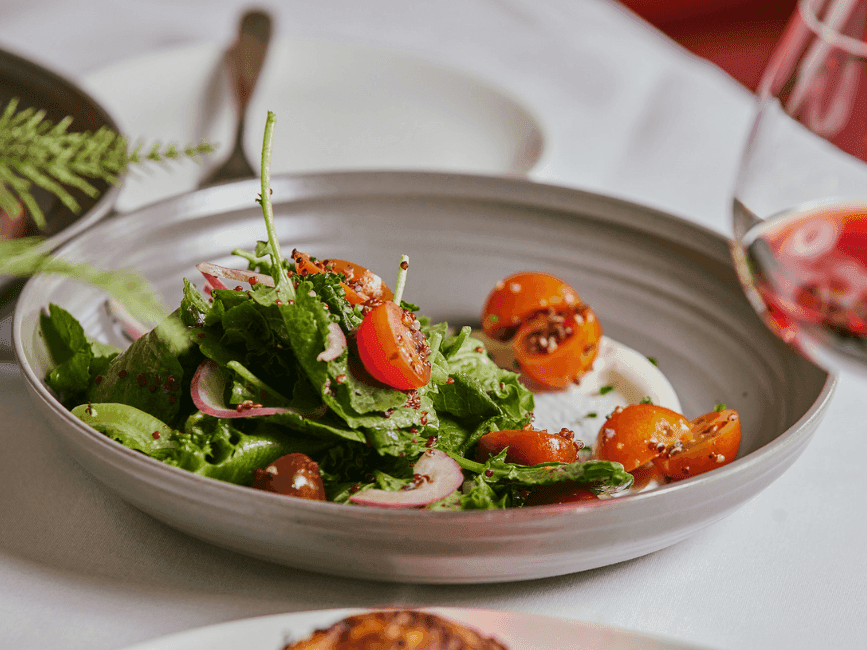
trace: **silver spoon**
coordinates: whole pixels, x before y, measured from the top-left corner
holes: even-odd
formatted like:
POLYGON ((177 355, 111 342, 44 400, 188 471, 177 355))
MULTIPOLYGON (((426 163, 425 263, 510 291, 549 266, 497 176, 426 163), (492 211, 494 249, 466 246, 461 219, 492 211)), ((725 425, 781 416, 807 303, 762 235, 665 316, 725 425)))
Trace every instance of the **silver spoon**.
POLYGON ((255 177, 257 173, 250 164, 243 149, 244 131, 246 111, 265 59, 272 32, 272 21, 270 15, 260 10, 252 10, 245 13, 240 20, 236 42, 226 51, 224 59, 236 108, 236 125, 234 145, 229 157, 213 171, 200 181, 199 188, 235 180, 255 177))

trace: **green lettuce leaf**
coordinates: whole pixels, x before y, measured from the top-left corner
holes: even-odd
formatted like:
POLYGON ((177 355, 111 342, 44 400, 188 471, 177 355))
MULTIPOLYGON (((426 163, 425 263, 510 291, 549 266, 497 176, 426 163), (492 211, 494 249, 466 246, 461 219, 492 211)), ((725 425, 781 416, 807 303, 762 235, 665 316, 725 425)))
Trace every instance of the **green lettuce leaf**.
POLYGON ((507 508, 511 506, 510 490, 503 486, 499 486, 486 481, 482 475, 478 475, 466 484, 464 489, 456 491, 444 499, 427 507, 432 510, 494 510, 507 508))
POLYGON ((184 278, 184 289, 179 312, 179 316, 185 326, 190 327, 201 326, 204 322, 211 308, 207 300, 190 281, 184 278))
POLYGON ((45 380, 49 387, 56 392, 68 407, 82 401, 87 391, 105 371, 111 360, 119 354, 119 349, 102 343, 88 337, 79 323, 71 314, 57 305, 50 303, 48 313, 40 314, 40 328, 55 367, 48 373, 45 380))
POLYGON ((194 330, 187 330, 181 326, 176 312, 153 330, 135 341, 121 354, 109 362, 100 381, 91 385, 86 395, 86 401, 94 403, 117 403, 132 406, 172 426, 177 426, 193 408, 189 393, 189 383, 202 358, 195 341, 194 330))
POLYGON ((107 436, 163 462, 197 474, 242 485, 251 485, 256 469, 265 467, 286 454, 299 452, 311 455, 321 451, 325 445, 321 442, 287 434, 285 430, 254 426, 250 432, 245 430, 246 421, 223 420, 197 413, 188 419, 183 431, 176 430, 149 414, 125 404, 88 404, 72 408, 72 414, 107 436))
POLYGON ((468 459, 458 454, 450 454, 463 469, 484 477, 490 482, 507 482, 511 485, 529 486, 551 484, 566 481, 572 481, 601 488, 621 489, 631 486, 634 480, 633 476, 624 470, 620 463, 594 460, 569 463, 549 463, 531 466, 524 466, 505 462, 506 449, 499 454, 492 457, 485 463, 479 463, 468 459))

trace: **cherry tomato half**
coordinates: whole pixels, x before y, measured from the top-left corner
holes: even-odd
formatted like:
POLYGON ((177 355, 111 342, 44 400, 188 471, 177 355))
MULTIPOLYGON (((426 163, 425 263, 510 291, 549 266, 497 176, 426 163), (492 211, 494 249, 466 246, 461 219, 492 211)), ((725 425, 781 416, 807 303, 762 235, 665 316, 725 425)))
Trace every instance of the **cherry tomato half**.
POLYGON ((479 439, 475 452, 476 459, 480 462, 486 462, 489 457, 500 453, 503 449, 508 448, 506 458, 507 462, 524 465, 535 465, 540 463, 555 462, 571 463, 577 460, 578 447, 574 441, 572 432, 565 429, 559 433, 553 434, 543 431, 526 429, 524 430, 504 430, 487 433, 479 439))
POLYGON ((576 292, 565 282, 549 274, 538 272, 523 272, 512 275, 501 281, 489 295, 483 308, 482 321, 482 329, 487 336, 497 340, 508 340, 513 336, 521 323, 539 311, 551 308, 568 310, 580 304, 581 300, 576 292))
POLYGON ((652 460, 628 472, 633 476, 634 481, 630 489, 636 491, 640 491, 654 483, 664 484, 666 479, 662 472, 658 469, 652 460))
POLYGON ((321 273, 327 271, 343 274, 347 279, 340 284, 346 292, 347 300, 352 304, 360 304, 373 300, 387 301, 393 299, 393 294, 380 277, 364 267, 344 260, 332 259, 313 261, 308 254, 293 250, 292 257, 298 274, 303 276, 321 273))
POLYGON ((603 425, 598 435, 594 453, 596 459, 620 462, 627 472, 632 471, 657 457, 678 441, 688 440, 691 435, 690 422, 682 415, 664 407, 647 403, 632 405, 616 410, 603 425))
POLYGON ((275 493, 313 500, 326 500, 326 495, 318 464, 303 453, 293 453, 282 457, 273 462, 265 470, 255 469, 255 477, 251 487, 275 493))
POLYGON ((551 388, 564 388, 580 379, 590 368, 597 355, 602 329, 593 311, 582 303, 575 311, 539 313, 519 327, 513 342, 515 357, 522 371, 535 382, 551 388))
POLYGON ((431 367, 427 358, 431 352, 423 332, 418 329, 419 323, 411 312, 404 310, 394 302, 388 301, 379 304, 369 311, 358 328, 356 337, 358 353, 364 367, 371 377, 384 384, 400 390, 417 389, 428 384, 431 374, 431 367))
POLYGON ((735 410, 727 409, 717 412, 711 412, 694 419, 690 424, 690 436, 680 444, 676 442, 661 455, 654 459, 654 463, 664 475, 675 481, 695 476, 730 463, 736 458, 741 438, 740 418, 735 410))

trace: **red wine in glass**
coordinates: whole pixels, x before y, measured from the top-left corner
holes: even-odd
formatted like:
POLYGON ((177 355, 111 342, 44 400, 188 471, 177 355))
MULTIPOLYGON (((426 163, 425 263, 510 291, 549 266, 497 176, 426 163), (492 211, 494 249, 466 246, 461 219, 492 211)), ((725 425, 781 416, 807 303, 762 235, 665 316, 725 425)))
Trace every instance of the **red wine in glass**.
POLYGON ((785 341, 822 365, 837 368, 867 364, 867 204, 833 204, 819 207, 804 208, 779 215, 759 223, 742 237, 739 243, 739 275, 755 305, 770 327, 785 341))

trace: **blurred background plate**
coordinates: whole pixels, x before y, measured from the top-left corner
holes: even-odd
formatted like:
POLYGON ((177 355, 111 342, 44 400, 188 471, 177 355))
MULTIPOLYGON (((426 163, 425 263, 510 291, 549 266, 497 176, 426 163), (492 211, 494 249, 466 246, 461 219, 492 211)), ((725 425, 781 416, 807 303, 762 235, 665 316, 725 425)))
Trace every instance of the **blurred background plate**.
MULTIPOLYGON (((266 111, 277 113, 272 172, 288 172, 373 169, 450 171, 504 175, 525 175, 536 163, 543 152, 543 129, 532 114, 504 91, 459 71, 391 50, 352 43, 275 40, 271 46, 249 110, 244 146, 251 162, 258 169, 266 111)), ((210 167, 227 155, 233 141, 234 116, 222 59, 224 45, 207 43, 154 53, 112 65, 85 76, 84 84, 117 115, 121 126, 133 136, 151 140, 187 142, 206 139, 217 144, 219 151, 202 163, 210 167)), ((196 188, 206 170, 191 164, 173 166, 171 175, 152 169, 132 172, 117 203, 122 212, 196 188)))
MULTIPOLYGON (((32 108, 46 111, 46 118, 56 123, 67 116, 73 117, 69 132, 95 131, 104 126, 118 131, 117 124, 101 104, 71 81, 35 63, 8 51, 0 50, 0 107, 5 107, 10 100, 17 98, 19 109, 32 108)), ((26 215, 21 219, 9 220, 0 211, 1 237, 14 238, 31 235, 42 235, 47 237, 43 250, 51 250, 72 238, 107 215, 112 209, 121 188, 101 181, 94 181, 98 194, 91 198, 79 190, 71 189, 71 193, 82 208, 78 213, 74 213, 52 195, 37 187, 33 189, 34 198, 45 213, 47 225, 45 232, 40 232, 26 215)), ((11 360, 10 345, 11 310, 22 284, 14 278, 0 273, 0 363, 11 360)))
MULTIPOLYGON (((283 249, 299 248, 315 256, 351 259, 387 279, 395 275, 399 253, 407 253, 412 261, 405 294, 426 315, 456 324, 477 322, 486 296, 498 281, 521 268, 553 273, 570 283, 598 315, 606 335, 654 358, 677 392, 687 418, 695 418, 723 402, 740 413, 743 429, 739 458, 720 469, 655 490, 582 506, 546 506, 499 511, 443 512, 386 510, 294 499, 205 478, 153 460, 94 431, 63 408, 42 382, 50 363, 38 326, 40 313, 52 301, 71 311, 91 335, 109 340, 113 332, 99 291, 61 277, 38 276, 25 287, 13 323, 14 345, 28 390, 69 454, 101 482, 140 509, 193 536, 248 555, 311 571, 383 581, 426 583, 481 583, 546 577, 594 568, 637 557, 676 543, 733 512, 776 479, 800 456, 826 411, 835 380, 794 352, 767 329, 747 302, 731 265, 727 239, 690 223, 644 207, 598 195, 520 180, 417 172, 356 172, 274 176, 272 183, 277 232, 283 249)), ((239 264, 230 251, 266 238, 261 210, 254 201, 262 187, 253 180, 198 191, 101 224, 63 249, 66 258, 111 268, 130 266, 140 269, 173 307, 181 301, 183 276, 201 284, 195 263, 239 264)))
MULTIPOLYGON (((640 634, 604 625, 531 614, 489 610, 444 607, 422 609, 472 628, 484 636, 495 638, 512 650, 703 650, 699 646, 679 641, 640 634)), ((261 650, 280 650, 289 642, 301 640, 316 630, 328 627, 346 617, 370 611, 358 609, 342 609, 298 612, 253 618, 205 627, 156 639, 130 647, 125 650, 235 650, 242 648, 261 650)))
MULTIPOLYGON (((68 115, 74 119, 69 128, 70 132, 95 131, 104 126, 118 131, 117 124, 104 107, 74 83, 33 62, 6 51, 0 50, 0 107, 4 107, 12 98, 19 98, 18 109, 33 108, 46 111, 46 118, 56 123, 68 115)), ((92 198, 76 190, 70 191, 82 208, 78 214, 74 214, 52 195, 36 188, 34 195, 47 218, 47 232, 38 233, 28 219, 25 231, 16 232, 16 236, 40 234, 50 236, 48 247, 52 248, 66 241, 97 221, 110 211, 120 188, 103 182, 94 182, 100 194, 92 198)))

